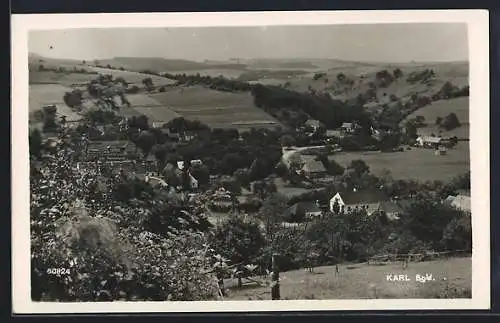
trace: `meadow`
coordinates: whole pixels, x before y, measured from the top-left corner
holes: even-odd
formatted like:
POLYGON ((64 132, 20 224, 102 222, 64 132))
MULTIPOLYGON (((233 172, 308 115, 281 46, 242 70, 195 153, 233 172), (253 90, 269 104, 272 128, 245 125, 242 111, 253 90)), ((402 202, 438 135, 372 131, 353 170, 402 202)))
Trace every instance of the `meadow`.
POLYGON ((29 75, 29 84, 58 84, 70 87, 75 84, 79 84, 86 83, 97 77, 98 74, 65 72, 66 73, 51 71, 44 71, 30 70, 29 75))
MULTIPOLYGON (((471 298, 471 273, 472 263, 470 257, 452 258, 421 262, 411 262, 407 269, 402 269, 402 263, 395 263, 384 265, 369 265, 365 263, 352 265, 345 264, 340 266, 340 273, 336 273, 335 266, 315 267, 313 273, 308 272, 303 269, 280 273, 280 292, 282 300, 327 299, 370 299, 431 298, 471 298), (409 282, 387 281, 386 274, 408 274, 409 282), (418 275, 431 274, 435 281, 419 282, 414 279, 418 275)), ((271 300, 271 292, 269 287, 260 287, 253 283, 244 284, 242 288, 237 288, 236 280, 230 279, 224 285, 229 288, 227 300, 271 300)))
POLYGON ((383 175, 388 169, 394 179, 415 179, 421 181, 429 181, 438 180, 447 181, 470 170, 470 165, 469 142, 459 142, 455 148, 448 150, 446 155, 437 156, 432 149, 417 148, 413 147, 409 150, 402 152, 342 152, 329 156, 329 159, 335 161, 344 167, 348 166, 352 160, 360 159, 366 162, 370 169, 371 173, 377 176, 383 175))
POLYGON ((61 84, 67 86, 71 86, 86 83, 96 78, 98 74, 106 74, 111 75, 115 78, 122 77, 131 85, 143 86, 142 82, 147 76, 151 78, 155 86, 173 85, 175 81, 155 75, 149 75, 132 71, 126 71, 91 66, 78 61, 64 60, 42 59, 41 62, 30 58, 29 69, 29 84, 61 84), (84 70, 88 73, 74 73, 75 67, 78 70, 84 70), (64 72, 51 70, 55 68, 64 68, 64 72), (40 65, 49 70, 39 70, 40 65))
POLYGON ((81 119, 80 115, 72 110, 64 103, 63 98, 65 92, 71 91, 72 89, 59 84, 30 84, 29 87, 29 109, 30 113, 41 110, 44 105, 55 104, 58 110, 58 114, 66 116, 66 120, 69 121, 81 119))

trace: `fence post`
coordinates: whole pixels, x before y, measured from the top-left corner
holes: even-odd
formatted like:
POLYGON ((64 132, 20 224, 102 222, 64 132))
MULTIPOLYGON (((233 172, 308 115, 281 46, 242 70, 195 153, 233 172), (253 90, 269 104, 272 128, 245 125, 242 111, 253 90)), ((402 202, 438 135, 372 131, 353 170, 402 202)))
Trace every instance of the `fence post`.
POLYGON ((271 291, 272 296, 272 300, 280 300, 280 296, 279 277, 279 273, 278 260, 279 254, 273 252, 272 257, 272 281, 273 285, 271 291))

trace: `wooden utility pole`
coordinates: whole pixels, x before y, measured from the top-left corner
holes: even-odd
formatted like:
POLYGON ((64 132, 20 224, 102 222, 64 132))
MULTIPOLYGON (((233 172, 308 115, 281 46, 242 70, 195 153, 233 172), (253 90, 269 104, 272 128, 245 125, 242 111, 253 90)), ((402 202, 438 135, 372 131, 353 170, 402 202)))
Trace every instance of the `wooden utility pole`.
POLYGON ((271 292, 272 296, 272 300, 280 300, 280 294, 279 277, 279 273, 278 260, 279 254, 273 252, 272 257, 272 287, 271 292))

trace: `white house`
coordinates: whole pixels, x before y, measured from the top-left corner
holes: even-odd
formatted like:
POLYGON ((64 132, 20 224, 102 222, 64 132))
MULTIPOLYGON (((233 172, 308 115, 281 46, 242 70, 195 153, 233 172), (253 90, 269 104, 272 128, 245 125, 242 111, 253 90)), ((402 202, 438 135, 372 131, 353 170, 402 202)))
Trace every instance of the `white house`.
POLYGON ((352 123, 343 123, 341 126, 341 131, 345 132, 346 133, 350 133, 354 132, 355 128, 354 124, 352 123))
POLYGON ((367 189, 359 190, 353 189, 355 190, 347 190, 343 192, 338 192, 329 200, 329 208, 332 213, 342 213, 352 211, 350 210, 362 209, 366 210, 367 214, 370 215, 377 213, 384 213, 390 221, 398 218, 402 211, 396 204, 390 201, 388 196, 382 191, 378 189, 367 189))
POLYGON ((311 218, 320 217, 323 213, 317 203, 309 202, 298 202, 290 207, 285 211, 285 215, 289 216, 289 217, 298 219, 305 218, 311 218))
POLYGON ((443 139, 441 137, 431 136, 419 136, 416 140, 417 144, 421 147, 436 147, 436 148, 441 144, 443 139))

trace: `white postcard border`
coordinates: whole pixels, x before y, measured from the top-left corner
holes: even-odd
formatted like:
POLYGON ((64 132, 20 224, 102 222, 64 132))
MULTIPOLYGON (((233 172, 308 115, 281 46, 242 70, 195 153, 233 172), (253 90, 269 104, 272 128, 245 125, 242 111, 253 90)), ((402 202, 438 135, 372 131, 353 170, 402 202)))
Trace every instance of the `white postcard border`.
POLYGON ((490 268, 489 115, 489 19, 487 10, 416 10, 412 11, 348 11, 268 12, 197 13, 46 14, 12 15, 12 105, 11 109, 12 145, 12 187, 13 197, 12 220, 12 287, 13 313, 111 313, 134 312, 225 312, 345 310, 476 309, 490 309, 490 268), (472 267, 472 299, 460 299, 328 300, 246 301, 166 302, 120 302, 66 303, 32 302, 30 295, 30 248, 28 118, 28 31, 37 29, 96 28, 131 28, 245 26, 359 24, 390 23, 447 23, 463 22, 468 25, 470 73, 470 149, 471 171, 473 244, 472 267))

